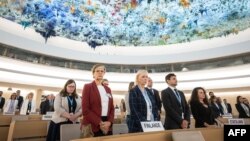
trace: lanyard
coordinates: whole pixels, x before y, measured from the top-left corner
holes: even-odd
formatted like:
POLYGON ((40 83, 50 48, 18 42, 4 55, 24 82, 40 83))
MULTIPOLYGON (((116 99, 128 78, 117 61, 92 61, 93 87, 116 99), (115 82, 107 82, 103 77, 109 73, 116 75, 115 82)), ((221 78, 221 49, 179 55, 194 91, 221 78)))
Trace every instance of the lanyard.
POLYGON ((144 93, 143 93, 145 98, 149 105, 150 109, 152 109, 152 104, 150 100, 146 91, 145 89, 144 93))
POLYGON ((67 98, 70 103, 70 110, 72 111, 69 111, 73 113, 73 98, 71 99, 68 95, 67 98))
POLYGON ((29 101, 28 104, 28 109, 31 109, 31 101, 29 101))
POLYGON ((145 98, 145 100, 149 105, 150 110, 152 110, 152 105, 151 101, 148 96, 146 89, 143 91, 140 89, 142 93, 144 98, 145 98))

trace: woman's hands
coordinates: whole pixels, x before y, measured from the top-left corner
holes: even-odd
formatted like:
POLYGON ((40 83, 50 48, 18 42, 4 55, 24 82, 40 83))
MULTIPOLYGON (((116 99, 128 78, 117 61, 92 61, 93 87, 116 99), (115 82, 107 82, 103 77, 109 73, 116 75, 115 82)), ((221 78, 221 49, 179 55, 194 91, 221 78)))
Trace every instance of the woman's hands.
POLYGON ((107 134, 111 125, 111 122, 107 121, 103 122, 101 120, 100 124, 100 128, 105 135, 107 134))

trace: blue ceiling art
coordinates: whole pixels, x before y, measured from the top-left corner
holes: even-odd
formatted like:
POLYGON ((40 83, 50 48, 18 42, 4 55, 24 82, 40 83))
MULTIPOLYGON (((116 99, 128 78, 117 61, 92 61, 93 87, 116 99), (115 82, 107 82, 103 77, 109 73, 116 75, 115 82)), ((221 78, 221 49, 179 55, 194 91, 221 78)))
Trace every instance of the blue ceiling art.
POLYGON ((208 39, 216 37, 226 36, 230 34, 235 34, 250 27, 250 0, 1 0, 0 5, 0 16, 4 18, 20 24, 25 28, 29 27, 34 29, 44 37, 46 41, 50 36, 58 36, 88 43, 92 48, 103 45, 122 46, 154 46, 188 42, 200 39, 208 39))

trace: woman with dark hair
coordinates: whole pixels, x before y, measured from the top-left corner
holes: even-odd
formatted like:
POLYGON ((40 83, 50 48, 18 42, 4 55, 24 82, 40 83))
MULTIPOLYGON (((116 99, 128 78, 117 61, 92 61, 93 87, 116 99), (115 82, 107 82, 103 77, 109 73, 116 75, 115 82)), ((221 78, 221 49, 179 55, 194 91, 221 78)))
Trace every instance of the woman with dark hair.
POLYGON ((81 98, 77 95, 76 90, 76 84, 74 80, 70 79, 71 80, 68 80, 64 86, 64 87, 60 92, 60 93, 56 95, 54 103, 54 113, 52 117, 52 121, 50 123, 49 129, 47 137, 47 141, 55 141, 60 140, 60 126, 63 124, 72 124, 76 122, 78 122, 78 116, 79 118, 82 114, 81 102, 81 98))
POLYGON ((239 96, 237 96, 237 104, 236 102, 235 106, 239 114, 239 118, 250 118, 250 111, 249 107, 244 104, 243 102, 243 100, 244 102, 243 97, 239 96))
POLYGON ((196 128, 203 127, 208 127, 215 126, 216 121, 215 120, 212 111, 211 106, 210 108, 209 104, 205 89, 201 87, 197 87, 193 89, 190 102, 191 108, 192 113, 195 120, 195 126, 196 128))

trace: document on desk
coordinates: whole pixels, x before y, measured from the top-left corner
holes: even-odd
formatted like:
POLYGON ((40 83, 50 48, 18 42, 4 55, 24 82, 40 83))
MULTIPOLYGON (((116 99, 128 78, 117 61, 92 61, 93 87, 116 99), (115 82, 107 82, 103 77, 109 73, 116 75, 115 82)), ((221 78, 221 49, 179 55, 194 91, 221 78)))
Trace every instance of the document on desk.
POLYGON ((175 131, 177 132, 172 132, 172 137, 173 141, 205 141, 205 140, 201 132, 199 131, 175 131))

